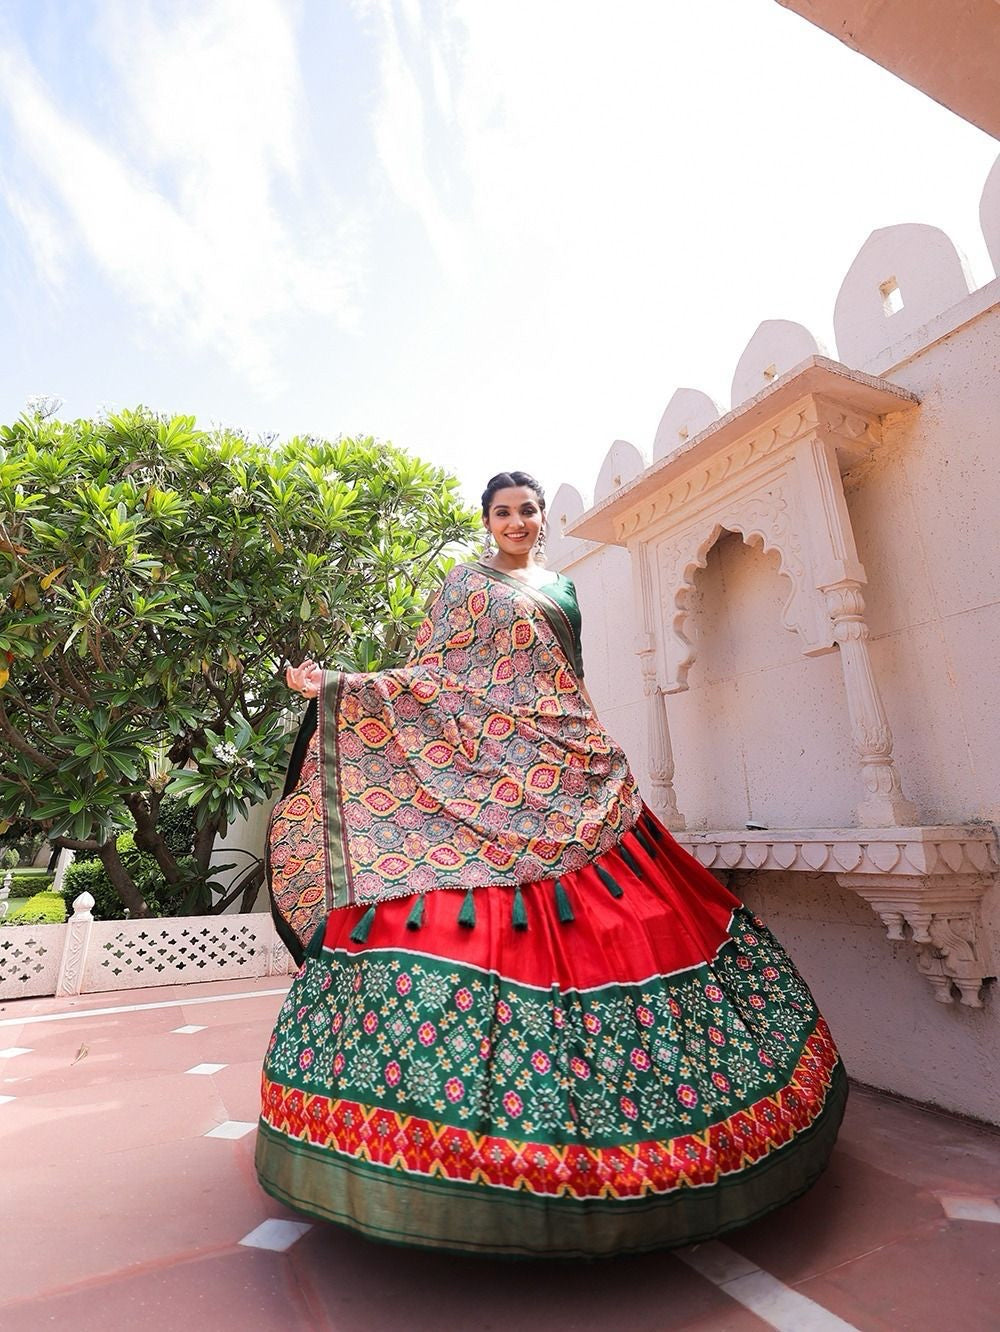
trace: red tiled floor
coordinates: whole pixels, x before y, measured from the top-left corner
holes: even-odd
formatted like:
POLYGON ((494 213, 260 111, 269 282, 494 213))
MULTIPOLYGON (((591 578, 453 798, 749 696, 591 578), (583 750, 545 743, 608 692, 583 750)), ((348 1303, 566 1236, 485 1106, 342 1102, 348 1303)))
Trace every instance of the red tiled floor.
POLYGON ((921 1187, 948 1192, 977 1192, 989 1184, 1000 1194, 1000 1152, 997 1132, 940 1112, 925 1109, 915 1113, 912 1105, 864 1088, 856 1088, 852 1093, 849 1112, 840 1134, 840 1146, 854 1158, 921 1187))
POLYGON ((112 1154, 95 1154, 67 1165, 59 1158, 58 1141, 52 1142, 48 1161, 20 1163, 4 1171, 5 1213, 19 1218, 17 1227, 4 1227, 2 1298, 37 1296, 101 1276, 112 1276, 136 1264, 169 1263, 215 1249, 229 1248, 268 1216, 284 1214, 260 1193, 230 1142, 195 1137, 112 1154))
POLYGON ((683 1324, 683 1332, 772 1332, 773 1324, 766 1322, 747 1310, 730 1301, 730 1308, 715 1311, 694 1321, 683 1324))
POLYGON ((48 1158, 54 1141, 59 1143, 58 1157, 63 1163, 96 1156, 105 1156, 158 1143, 188 1140, 235 1116, 229 1114, 212 1078, 191 1076, 179 1081, 176 1074, 162 1074, 119 1085, 76 1086, 35 1096, 15 1093, 17 1100, 6 1106, 0 1123, 5 1161, 19 1162, 48 1158))
POLYGON ((803 1284, 797 1289, 865 1332, 994 1332, 1000 1329, 1000 1226, 968 1222, 943 1222, 921 1235, 902 1240, 803 1284))
POLYGON ((282 1255, 248 1250, 239 1250, 178 1263, 167 1268, 148 1269, 107 1282, 85 1286, 65 1295, 44 1298, 3 1310, 4 1332, 36 1332, 43 1328, 72 1328, 74 1332, 118 1332, 141 1328, 149 1332, 170 1328, 188 1328, 214 1332, 283 1332, 290 1327, 309 1327, 309 1310, 282 1255))
MULTIPOLYGON (((453 1256, 382 1247, 333 1227, 316 1227, 292 1251, 292 1261, 303 1285, 313 1289, 335 1332, 359 1332, 406 1327, 407 1332, 439 1332, 443 1327, 463 1330, 572 1328, 574 1332, 605 1332, 627 1326, 630 1332, 667 1332, 703 1320, 734 1319, 746 1311, 667 1253, 595 1263, 528 1263, 453 1256)), ((768 1325, 743 1322, 745 1328, 768 1325)))
MULTIPOLYGON (((581 1332, 757 1332, 771 1325, 676 1257, 666 1254, 593 1264, 503 1263, 383 1248, 331 1227, 317 1225, 284 1254, 239 1247, 239 1241, 266 1218, 289 1215, 258 1189, 253 1170, 254 1134, 232 1141, 202 1136, 222 1120, 256 1121, 261 1059, 284 982, 271 978, 61 1000, 24 1001, 0 1007, 0 1046, 29 1046, 30 1053, 0 1063, 0 1093, 17 1098, 0 1106, 5 1234, 0 1249, 0 1327, 15 1332, 66 1325, 80 1330, 163 1332, 188 1324, 214 1332, 325 1329, 337 1332, 539 1329, 581 1332), (184 1072, 206 1061, 227 1066, 208 1077, 184 1072), (206 1028, 193 1034, 173 1034, 188 1023, 206 1028)), ((941 1191, 1000 1197, 1000 1134, 858 1089, 854 1091, 832 1167, 808 1195, 761 1222, 725 1237, 725 1246, 862 1332, 1000 1332, 1000 1226, 947 1220, 934 1193, 941 1191)))
POLYGON ((838 1150, 825 1174, 807 1194, 756 1223, 726 1236, 726 1244, 785 1282, 798 1282, 939 1222, 942 1214, 938 1200, 895 1176, 887 1174, 838 1150), (849 1227, 843 1223, 846 1217, 852 1218, 849 1227))

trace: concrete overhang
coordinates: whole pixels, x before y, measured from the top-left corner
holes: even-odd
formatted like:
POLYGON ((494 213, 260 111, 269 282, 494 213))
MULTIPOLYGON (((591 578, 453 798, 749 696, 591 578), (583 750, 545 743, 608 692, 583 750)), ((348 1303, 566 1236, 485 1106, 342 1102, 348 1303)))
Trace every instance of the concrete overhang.
POLYGON ((915 407, 920 402, 915 394, 887 381, 850 368, 826 357, 812 356, 777 379, 763 391, 743 403, 657 462, 567 527, 565 536, 609 544, 626 544, 618 534, 618 521, 665 486, 709 461, 739 439, 780 420, 805 398, 820 397, 834 401, 843 409, 878 418, 915 407))
POLYGON ((963 0, 959 3, 943 3, 939 0, 777 0, 780 5, 791 10, 994 137, 1000 138, 1000 6, 997 0, 963 0))

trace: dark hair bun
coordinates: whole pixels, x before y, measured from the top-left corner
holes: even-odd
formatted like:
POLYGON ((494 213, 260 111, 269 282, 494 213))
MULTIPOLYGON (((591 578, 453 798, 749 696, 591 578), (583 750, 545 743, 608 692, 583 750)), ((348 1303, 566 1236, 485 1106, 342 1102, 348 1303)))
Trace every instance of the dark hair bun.
POLYGON ((493 498, 498 491, 509 488, 525 487, 531 489, 537 497, 540 509, 544 512, 545 508, 545 499, 544 492, 540 484, 530 474, 516 469, 515 471, 498 473, 489 480, 481 497, 483 517, 487 517, 493 498))

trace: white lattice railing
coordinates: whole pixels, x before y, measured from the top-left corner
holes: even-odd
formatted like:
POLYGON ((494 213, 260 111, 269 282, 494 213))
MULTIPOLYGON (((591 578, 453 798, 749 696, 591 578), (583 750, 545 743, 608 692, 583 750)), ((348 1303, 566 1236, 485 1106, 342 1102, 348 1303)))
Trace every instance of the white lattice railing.
POLYGON ((243 979, 287 974, 296 967, 266 913, 121 921, 95 921, 91 913, 93 898, 86 892, 74 901, 73 915, 67 923, 0 927, 0 1001, 28 997, 90 993, 228 979, 243 979))

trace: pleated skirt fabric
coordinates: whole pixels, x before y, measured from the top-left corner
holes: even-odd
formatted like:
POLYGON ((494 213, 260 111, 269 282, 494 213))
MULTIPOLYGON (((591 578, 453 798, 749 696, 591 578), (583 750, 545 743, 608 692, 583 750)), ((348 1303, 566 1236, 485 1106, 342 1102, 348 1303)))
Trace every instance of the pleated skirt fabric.
POLYGON ((372 914, 359 907, 331 912, 279 1014, 266 1057, 256 1161, 262 1187, 293 1209, 349 1227, 374 1239, 427 1248, 528 1257, 598 1257, 692 1243, 745 1224, 806 1190, 826 1166, 845 1106, 846 1077, 830 1033, 798 971, 762 921, 730 894, 647 811, 615 850, 578 872, 520 887, 434 892, 384 903, 372 914))

